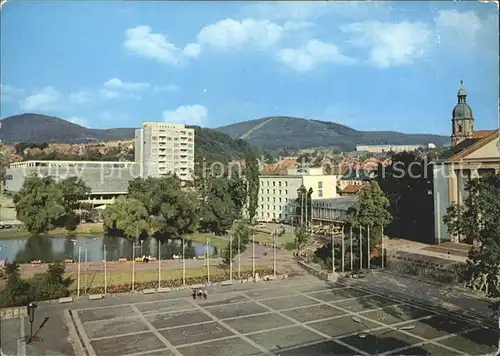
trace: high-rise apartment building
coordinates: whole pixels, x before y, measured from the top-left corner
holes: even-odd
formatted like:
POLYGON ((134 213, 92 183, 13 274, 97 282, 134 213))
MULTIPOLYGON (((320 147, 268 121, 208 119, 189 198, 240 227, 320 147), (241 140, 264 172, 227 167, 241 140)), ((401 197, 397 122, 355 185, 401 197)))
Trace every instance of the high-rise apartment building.
POLYGON ((170 174, 174 174, 182 180, 188 181, 193 179, 194 163, 194 151, 195 147, 194 134, 194 129, 188 128, 183 124, 156 122, 144 122, 141 129, 135 130, 135 160, 139 165, 142 177, 158 177, 170 174))

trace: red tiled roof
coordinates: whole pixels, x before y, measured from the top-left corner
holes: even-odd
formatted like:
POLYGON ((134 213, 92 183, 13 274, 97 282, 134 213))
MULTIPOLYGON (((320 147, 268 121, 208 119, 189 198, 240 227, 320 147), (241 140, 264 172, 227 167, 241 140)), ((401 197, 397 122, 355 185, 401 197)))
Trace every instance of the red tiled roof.
POLYGON ((343 193, 357 193, 364 187, 361 185, 348 185, 343 189, 343 193))
POLYGON ((481 138, 489 135, 498 130, 478 130, 480 131, 476 131, 473 133, 473 137, 477 138, 481 138))

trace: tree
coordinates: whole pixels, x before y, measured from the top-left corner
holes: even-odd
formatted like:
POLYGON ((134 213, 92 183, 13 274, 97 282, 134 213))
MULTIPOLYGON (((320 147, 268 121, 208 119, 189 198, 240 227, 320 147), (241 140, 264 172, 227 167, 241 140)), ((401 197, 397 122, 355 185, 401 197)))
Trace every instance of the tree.
POLYGON ((138 238, 141 233, 149 229, 148 216, 148 212, 141 201, 134 198, 121 196, 115 202, 104 210, 103 217, 103 223, 105 230, 109 233, 117 232, 120 235, 131 238, 138 238))
POLYGON ((69 177, 59 182, 58 185, 62 192, 62 204, 65 210, 65 214, 57 223, 58 225, 63 226, 69 230, 75 230, 82 218, 74 212, 80 207, 80 201, 85 199, 91 190, 85 183, 84 181, 77 177, 69 177))
POLYGON ((55 227, 59 219, 64 216, 66 210, 63 204, 64 199, 62 190, 58 184, 50 178, 43 178, 36 176, 31 176, 26 178, 19 192, 15 195, 13 200, 16 208, 17 217, 31 234, 37 235, 49 231, 55 227))
POLYGON ((256 153, 251 149, 247 154, 245 162, 246 174, 247 187, 248 203, 248 211, 250 224, 252 224, 256 215, 258 204, 259 182, 259 168, 258 157, 256 153))
POLYGON ((245 184, 241 178, 232 178, 224 177, 220 178, 208 177, 205 191, 199 193, 203 196, 200 208, 200 218, 201 216, 200 227, 203 229, 207 229, 213 232, 221 232, 229 229, 235 220, 242 218, 242 210, 245 202, 246 194, 245 184))
POLYGON ((231 237, 232 241, 228 242, 227 248, 224 250, 223 259, 223 263, 227 265, 234 257, 238 255, 238 251, 241 255, 246 249, 246 245, 249 243, 250 237, 250 232, 248 224, 245 220, 234 220, 231 229, 231 237))
POLYGON ((467 281, 472 288, 485 291, 489 297, 500 299, 500 224, 498 223, 500 219, 500 174, 493 176, 470 180, 465 189, 469 193, 462 206, 454 205, 449 207, 443 219, 451 235, 463 235, 473 244, 470 250, 465 274, 467 281))
POLYGON ((158 178, 137 178, 130 182, 128 191, 129 197, 140 201, 147 211, 149 225, 153 232, 172 238, 178 238, 183 234, 192 231, 196 228, 198 217, 197 213, 199 202, 195 194, 189 190, 183 191, 179 178, 172 176, 158 178))
POLYGON ((365 228, 369 226, 372 244, 374 246, 379 243, 384 229, 391 221, 392 217, 388 210, 390 205, 389 201, 380 188, 377 182, 373 181, 363 187, 359 194, 355 206, 348 210, 348 220, 352 226, 365 228))
POLYGON ((308 224, 311 220, 312 214, 312 197, 313 189, 310 187, 308 191, 305 186, 301 184, 301 187, 297 190, 296 207, 296 215, 299 216, 301 226, 304 223, 308 224))
POLYGON ((295 242, 297 250, 297 254, 299 254, 303 248, 308 242, 310 238, 310 235, 305 227, 302 226, 300 227, 295 228, 295 242))
POLYGON ((432 193, 433 189, 432 184, 432 169, 429 164, 429 159, 420 151, 402 152, 395 154, 391 157, 391 165, 384 167, 379 164, 377 175, 377 181, 390 202, 390 211, 393 218, 387 229, 386 234, 394 236, 403 236, 415 240, 426 242, 433 238, 434 233, 433 198, 432 193))

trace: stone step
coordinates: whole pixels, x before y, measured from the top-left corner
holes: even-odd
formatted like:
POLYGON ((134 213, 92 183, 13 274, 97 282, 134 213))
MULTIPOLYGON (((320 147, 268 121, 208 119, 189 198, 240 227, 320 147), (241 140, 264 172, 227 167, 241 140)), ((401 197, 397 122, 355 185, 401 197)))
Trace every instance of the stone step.
POLYGON ((91 300, 99 300, 104 298, 104 295, 100 294, 92 294, 94 295, 89 295, 88 299, 91 300))

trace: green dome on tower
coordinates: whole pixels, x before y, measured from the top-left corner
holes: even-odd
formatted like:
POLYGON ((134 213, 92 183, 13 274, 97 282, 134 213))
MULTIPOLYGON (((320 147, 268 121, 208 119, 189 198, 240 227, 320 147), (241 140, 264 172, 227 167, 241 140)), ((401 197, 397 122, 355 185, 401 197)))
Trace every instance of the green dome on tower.
POLYGON ((469 119, 474 120, 473 115, 471 107, 466 103, 467 92, 464 88, 463 85, 463 81, 461 81, 461 87, 458 92, 457 94, 458 98, 458 102, 454 109, 452 115, 453 119, 469 119))

